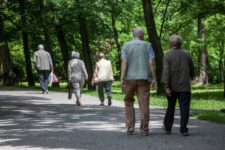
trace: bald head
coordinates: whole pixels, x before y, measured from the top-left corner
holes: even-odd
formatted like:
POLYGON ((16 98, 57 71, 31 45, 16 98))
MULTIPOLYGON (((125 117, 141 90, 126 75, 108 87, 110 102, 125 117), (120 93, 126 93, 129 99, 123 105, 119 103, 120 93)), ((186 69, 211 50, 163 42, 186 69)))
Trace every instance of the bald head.
POLYGON ((136 27, 133 31, 133 36, 134 38, 138 38, 143 40, 144 38, 144 30, 140 27, 136 27))
POLYGON ((171 48, 175 47, 173 48, 181 48, 182 43, 182 39, 181 36, 177 35, 172 35, 169 40, 169 47, 171 48))

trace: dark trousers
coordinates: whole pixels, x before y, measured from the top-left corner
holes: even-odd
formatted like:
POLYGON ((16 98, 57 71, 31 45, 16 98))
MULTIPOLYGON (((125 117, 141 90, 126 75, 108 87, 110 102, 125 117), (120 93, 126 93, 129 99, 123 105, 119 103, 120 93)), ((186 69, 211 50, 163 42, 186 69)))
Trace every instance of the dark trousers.
POLYGON ((48 83, 49 71, 47 70, 39 70, 38 72, 40 84, 42 91, 44 92, 48 90, 48 83))
POLYGON ((181 133, 188 132, 187 124, 189 119, 190 103, 191 97, 191 93, 189 92, 172 92, 172 95, 167 97, 168 103, 168 105, 164 120, 164 124, 167 131, 171 131, 174 121, 174 115, 175 111, 176 101, 178 99, 180 110, 181 119, 180 122, 180 131, 181 133))
POLYGON ((112 96, 111 89, 112 85, 112 81, 102 81, 104 82, 99 82, 97 86, 98 86, 98 92, 99 98, 101 102, 104 102, 104 98, 105 100, 104 95, 104 89, 105 89, 108 100, 111 100, 112 96))

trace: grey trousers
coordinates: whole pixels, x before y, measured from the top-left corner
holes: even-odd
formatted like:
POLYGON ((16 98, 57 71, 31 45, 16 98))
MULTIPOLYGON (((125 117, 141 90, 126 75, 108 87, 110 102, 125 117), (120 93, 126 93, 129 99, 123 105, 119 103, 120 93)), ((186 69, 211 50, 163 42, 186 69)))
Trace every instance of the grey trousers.
POLYGON ((41 88, 43 92, 47 91, 48 89, 48 78, 50 71, 46 70, 38 70, 39 79, 41 88))
POLYGON ((112 85, 112 81, 102 81, 104 82, 100 82, 97 84, 98 88, 98 95, 101 102, 104 102, 104 98, 105 100, 104 95, 104 89, 105 89, 107 97, 107 98, 111 100, 112 96, 111 89, 112 85))

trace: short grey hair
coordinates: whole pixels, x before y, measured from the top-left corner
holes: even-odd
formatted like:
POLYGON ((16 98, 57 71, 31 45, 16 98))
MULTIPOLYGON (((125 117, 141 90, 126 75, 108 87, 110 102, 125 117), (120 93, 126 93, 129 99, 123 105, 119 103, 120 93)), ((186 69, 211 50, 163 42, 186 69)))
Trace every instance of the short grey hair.
POLYGON ((43 49, 44 49, 44 45, 43 44, 39 44, 38 46, 38 50, 43 49))
POLYGON ((133 33, 133 37, 140 37, 144 35, 144 30, 140 27, 136 27, 135 29, 134 27, 133 33))
POLYGON ((73 51, 71 57, 74 58, 80 58, 80 53, 75 51, 73 51))
POLYGON ((169 40, 169 41, 171 48, 173 47, 177 48, 181 48, 182 43, 182 39, 180 35, 172 35, 169 40))

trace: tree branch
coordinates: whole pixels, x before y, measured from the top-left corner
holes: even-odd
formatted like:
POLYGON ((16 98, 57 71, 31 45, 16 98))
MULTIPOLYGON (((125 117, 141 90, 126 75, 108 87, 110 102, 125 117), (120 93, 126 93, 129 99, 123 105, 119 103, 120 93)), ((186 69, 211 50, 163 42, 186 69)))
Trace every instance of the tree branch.
POLYGON ((159 38, 161 39, 161 35, 162 35, 163 28, 165 21, 166 16, 169 4, 171 0, 168 0, 166 4, 166 8, 163 15, 163 19, 160 30, 159 38))

